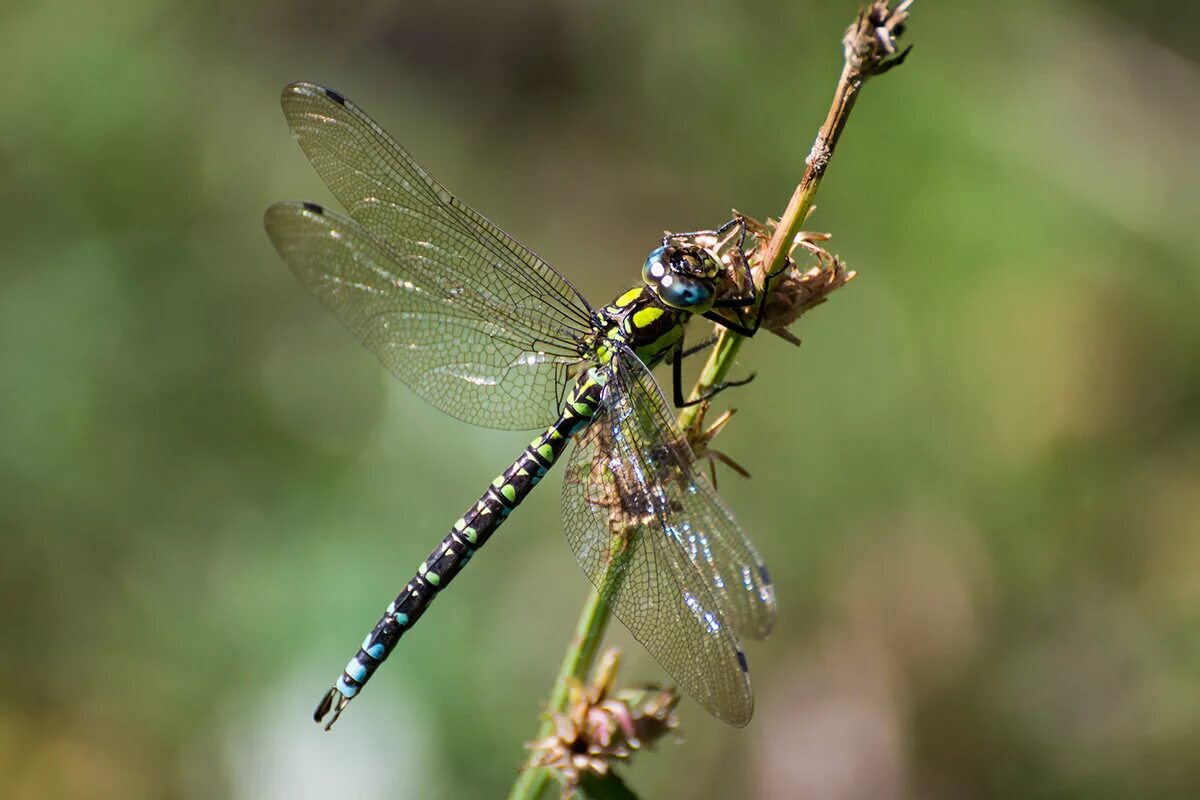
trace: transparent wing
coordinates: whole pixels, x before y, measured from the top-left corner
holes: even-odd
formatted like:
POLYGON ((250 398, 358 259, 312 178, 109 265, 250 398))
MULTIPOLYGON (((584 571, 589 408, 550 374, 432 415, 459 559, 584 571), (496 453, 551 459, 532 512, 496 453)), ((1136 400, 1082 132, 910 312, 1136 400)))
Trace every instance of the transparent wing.
POLYGON ((580 437, 565 476, 562 503, 566 535, 583 570, 609 601, 615 614, 685 691, 717 717, 737 727, 749 721, 754 705, 739 636, 763 637, 770 631, 774 616, 774 594, 759 556, 704 476, 652 376, 633 354, 624 350, 612 364, 596 419, 580 437))
POLYGON ((343 322, 386 367, 430 404, 460 419, 487 427, 518 429, 538 428, 556 419, 569 365, 578 362, 579 354, 562 342, 553 347, 538 339, 539 335, 511 320, 481 317, 461 302, 462 297, 439 278, 456 264, 457 254, 447 249, 431 249, 418 242, 396 243, 396 249, 385 249, 354 222, 311 203, 287 203, 273 204, 265 214, 265 228, 277 251, 299 279, 343 322))
POLYGON ((362 110, 335 91, 309 83, 294 83, 285 88, 280 101, 293 134, 325 183, 352 216, 384 248, 402 255, 419 250, 427 256, 425 286, 453 298, 460 307, 506 328, 532 333, 538 346, 553 347, 590 328, 593 312, 587 301, 554 268, 446 190, 362 110))

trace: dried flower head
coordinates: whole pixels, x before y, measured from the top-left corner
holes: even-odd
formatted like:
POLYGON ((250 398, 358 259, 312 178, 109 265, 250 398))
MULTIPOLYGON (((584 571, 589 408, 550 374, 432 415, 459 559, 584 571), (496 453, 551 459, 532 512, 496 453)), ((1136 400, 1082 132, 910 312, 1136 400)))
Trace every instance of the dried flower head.
MULTIPOLYGON (((801 340, 787 330, 800 316, 826 300, 829 294, 855 278, 858 273, 847 269, 840 259, 823 248, 820 243, 831 239, 831 234, 803 231, 796 236, 789 251, 785 268, 771 279, 770 292, 764 303, 762 327, 798 346, 801 340), (797 250, 803 250, 816 262, 803 271, 793 258, 797 250)), ((764 268, 762 254, 775 229, 777 221, 769 218, 764 224, 747 217, 747 230, 754 235, 757 244, 747 253, 756 284, 762 285, 764 268)))
POLYGON ((848 65, 863 78, 881 74, 902 63, 912 46, 897 55, 897 38, 903 34, 909 9, 915 0, 903 0, 893 9, 889 7, 887 0, 873 0, 870 6, 860 11, 855 21, 847 30, 843 38, 844 57, 848 65))
POLYGON ((547 767, 556 773, 563 787, 563 797, 570 797, 586 777, 607 777, 614 760, 628 760, 635 751, 658 740, 677 729, 679 721, 673 712, 680 698, 676 690, 651 686, 625 690, 613 690, 619 663, 619 650, 606 651, 597 667, 590 685, 585 686, 576 681, 570 683, 567 707, 562 713, 552 715, 554 733, 526 746, 535 752, 530 767, 547 767))

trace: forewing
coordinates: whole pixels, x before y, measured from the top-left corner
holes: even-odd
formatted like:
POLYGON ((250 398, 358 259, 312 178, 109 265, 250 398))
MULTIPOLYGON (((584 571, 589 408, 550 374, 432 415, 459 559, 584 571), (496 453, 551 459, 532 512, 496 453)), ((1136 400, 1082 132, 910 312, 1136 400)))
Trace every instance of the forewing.
POLYGON ((592 309, 565 279, 547 263, 445 189, 362 110, 335 91, 311 83, 294 83, 283 89, 282 106, 292 132, 323 180, 355 220, 386 249, 405 254, 417 245, 432 254, 450 253, 452 258, 441 258, 438 271, 425 285, 455 296, 456 303, 479 317, 509 328, 529 331, 543 350, 565 345, 590 328, 592 309))
POLYGON ((288 202, 274 204, 265 214, 265 229, 279 254, 305 286, 342 321, 385 366, 424 399, 445 412, 469 422, 495 428, 525 429, 543 426, 555 418, 569 365, 578 361, 578 354, 561 347, 548 353, 529 331, 508 321, 480 317, 438 279, 441 273, 454 270, 461 257, 450 248, 436 248, 417 241, 399 240, 386 250, 355 222, 313 204, 288 202))
POLYGON ((759 557, 703 475, 651 375, 632 353, 623 350, 609 367, 609 376, 595 420, 580 437, 564 480, 563 513, 567 537, 584 571, 611 604, 612 610, 683 689, 717 717, 733 725, 745 725, 754 706, 738 634, 760 637, 769 633, 774 614, 774 596, 759 557))

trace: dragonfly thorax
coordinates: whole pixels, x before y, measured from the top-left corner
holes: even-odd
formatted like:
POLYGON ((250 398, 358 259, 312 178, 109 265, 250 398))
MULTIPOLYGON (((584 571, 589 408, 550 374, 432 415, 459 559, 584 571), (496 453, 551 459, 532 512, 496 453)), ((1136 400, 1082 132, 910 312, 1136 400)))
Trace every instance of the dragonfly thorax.
POLYGON ((599 311, 600 325, 596 332, 599 357, 602 361, 612 343, 618 343, 632 350, 643 363, 651 368, 659 363, 682 339, 685 325, 692 315, 691 311, 673 307, 665 303, 653 287, 643 285, 629 289, 599 311))
POLYGON ((643 266, 642 279, 667 306, 695 314, 703 314, 711 308, 716 295, 716 278, 721 269, 719 263, 707 249, 694 245, 685 246, 666 244, 652 251, 643 266))

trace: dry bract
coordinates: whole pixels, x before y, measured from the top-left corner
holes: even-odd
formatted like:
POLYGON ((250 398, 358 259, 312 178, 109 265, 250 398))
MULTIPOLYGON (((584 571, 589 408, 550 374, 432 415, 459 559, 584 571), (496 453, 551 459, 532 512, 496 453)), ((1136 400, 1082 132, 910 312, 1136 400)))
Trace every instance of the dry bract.
MULTIPOLYGON (((787 329, 805 313, 825 301, 830 293, 857 277, 857 271, 849 270, 841 260, 819 244, 830 239, 831 234, 802 231, 795 237, 788 255, 787 265, 782 272, 771 279, 770 293, 764 302, 762 327, 798 346, 801 341, 787 329), (800 269, 793 257, 799 248, 812 256, 816 263, 804 271, 800 269)), ((758 242, 748 253, 756 285, 764 281, 762 251, 774 232, 777 221, 769 219, 765 224, 747 218, 747 227, 758 242)))

